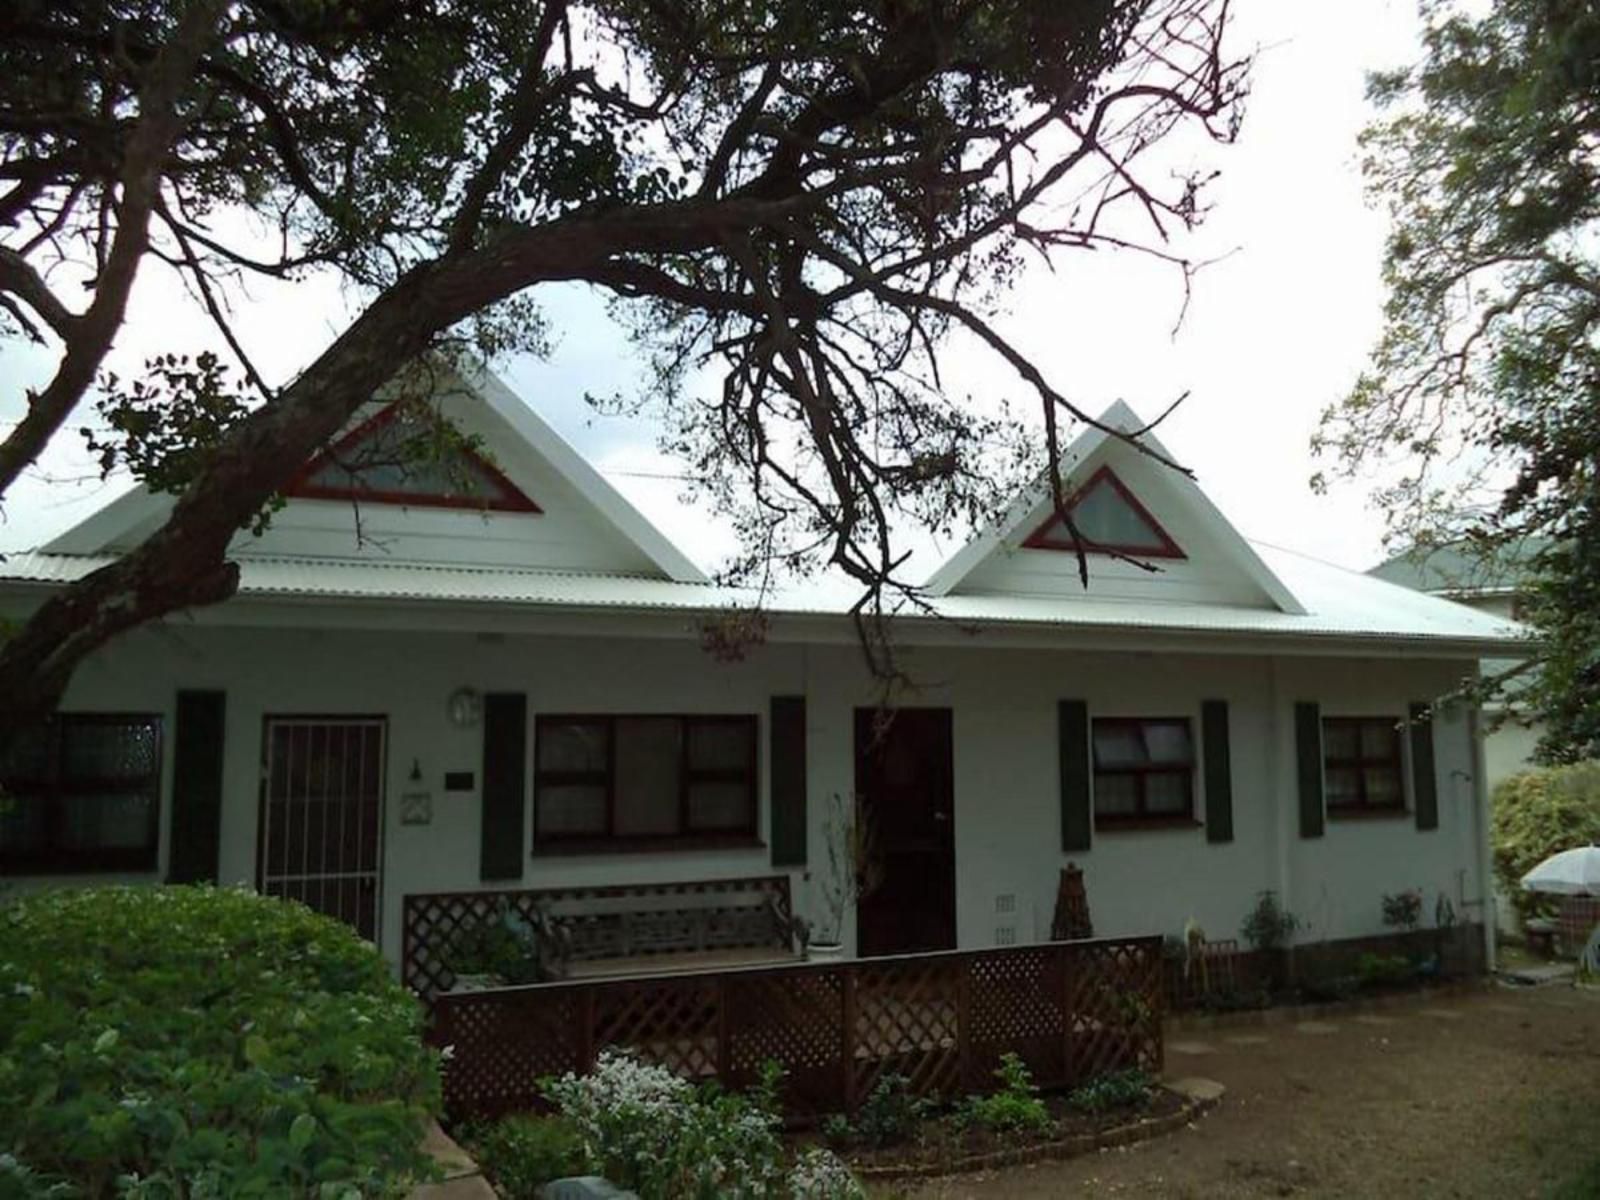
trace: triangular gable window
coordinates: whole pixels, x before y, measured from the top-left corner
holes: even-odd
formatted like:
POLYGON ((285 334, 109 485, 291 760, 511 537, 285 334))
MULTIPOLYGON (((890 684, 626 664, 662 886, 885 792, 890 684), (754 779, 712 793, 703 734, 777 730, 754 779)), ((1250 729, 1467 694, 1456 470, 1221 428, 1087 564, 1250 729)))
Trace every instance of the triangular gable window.
POLYGON ((307 464, 284 491, 286 495, 299 498, 344 500, 425 507, 465 508, 539 514, 540 508, 496 468, 467 447, 453 447, 444 454, 421 459, 407 443, 430 435, 419 417, 395 403, 378 413, 307 464))
MULTIPOLYGON (((1149 512, 1108 467, 1103 467, 1066 500, 1066 506, 1083 541, 1082 549, 1087 553, 1115 553, 1144 558, 1184 558, 1183 552, 1149 512)), ((1079 548, 1063 520, 1053 514, 1022 543, 1028 548, 1073 551, 1079 548)))

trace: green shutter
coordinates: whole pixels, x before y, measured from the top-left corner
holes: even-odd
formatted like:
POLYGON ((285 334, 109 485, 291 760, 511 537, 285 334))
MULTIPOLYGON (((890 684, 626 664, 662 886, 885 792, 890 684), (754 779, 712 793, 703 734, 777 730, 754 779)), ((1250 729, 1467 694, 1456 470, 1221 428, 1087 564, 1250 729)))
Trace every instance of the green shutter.
POLYGON ((807 858, 806 800, 807 796, 806 753, 806 701, 804 696, 776 696, 771 698, 769 726, 769 789, 770 811, 769 832, 772 865, 788 867, 805 866, 807 858))
POLYGON ((520 880, 522 873, 523 856, 529 848, 524 843, 524 818, 526 803, 527 697, 520 693, 489 693, 484 698, 483 729, 484 733, 480 873, 481 880, 520 880))
POLYGON ((178 691, 176 703, 173 762, 172 807, 167 880, 171 883, 218 882, 225 729, 225 691, 178 691))
POLYGON ((1295 722, 1300 820, 1300 835, 1304 838, 1322 837, 1324 832, 1324 794, 1322 733, 1320 707, 1317 703, 1301 702, 1295 705, 1295 722))
POLYGON ((1092 821, 1091 767, 1087 703, 1080 700, 1063 700, 1058 702, 1058 732, 1060 763, 1060 795, 1062 848, 1064 852, 1086 851, 1091 848, 1092 821))
POLYGON ((1224 700, 1209 700, 1202 703, 1202 735, 1207 841, 1218 843, 1232 842, 1234 836, 1231 789, 1231 768, 1228 705, 1224 700))
POLYGON ((1410 707, 1410 736, 1416 828, 1420 830, 1433 830, 1438 828, 1438 804, 1431 706, 1425 702, 1411 702, 1410 707))

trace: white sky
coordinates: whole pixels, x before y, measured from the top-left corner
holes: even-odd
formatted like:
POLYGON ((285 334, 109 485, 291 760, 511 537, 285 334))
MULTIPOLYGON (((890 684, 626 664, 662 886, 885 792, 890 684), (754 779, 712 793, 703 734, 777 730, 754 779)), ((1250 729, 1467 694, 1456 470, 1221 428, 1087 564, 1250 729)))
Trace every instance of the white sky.
MULTIPOLYGON (((1150 416, 1187 389, 1192 396, 1161 430, 1163 440, 1246 536, 1362 570, 1380 559, 1382 523, 1360 483, 1340 485, 1326 498, 1311 494, 1309 440, 1321 411, 1349 389, 1378 330, 1383 219, 1364 205, 1354 139, 1371 114, 1364 100, 1365 72, 1406 62, 1415 57, 1417 22, 1413 0, 1236 0, 1235 52, 1260 47, 1239 145, 1211 153, 1223 173, 1210 194, 1215 207, 1197 242, 1183 248, 1197 256, 1235 251, 1199 275, 1186 321, 1175 338, 1170 333, 1182 295, 1176 275, 1147 261, 1105 254, 1064 256, 1056 274, 1035 270, 1023 280, 999 328, 1034 359, 1057 388, 1093 412, 1120 398, 1150 416)), ((548 360, 518 359, 499 365, 501 375, 700 564, 712 568, 731 545, 726 528, 679 503, 673 465, 655 450, 655 431, 644 421, 593 416, 582 395, 625 389, 633 378, 629 347, 590 293, 566 286, 540 294, 556 334, 556 351, 548 360)), ((11 491, 0 521, 0 552, 31 547, 78 521, 128 485, 125 481, 100 482, 85 452, 73 419, 37 467, 11 491)), ((269 378, 286 378, 312 359, 349 315, 336 284, 319 280, 293 286, 256 284, 238 315, 244 338, 269 378)), ((194 350, 210 340, 194 308, 167 278, 146 270, 109 365, 127 374, 158 350, 194 350)), ((54 364, 49 352, 0 342, 0 428, 20 414, 24 387, 42 382, 54 364)), ((1006 394, 1025 408, 1030 398, 1001 363, 962 350, 951 375, 970 391, 1006 394)))

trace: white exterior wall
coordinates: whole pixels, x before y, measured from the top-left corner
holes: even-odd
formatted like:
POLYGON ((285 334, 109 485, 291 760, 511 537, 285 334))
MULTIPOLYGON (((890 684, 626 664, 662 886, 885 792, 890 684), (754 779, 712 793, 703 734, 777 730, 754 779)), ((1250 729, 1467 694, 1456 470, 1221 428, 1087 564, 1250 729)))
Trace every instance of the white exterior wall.
MULTIPOLYGON (((1329 715, 1403 715, 1407 704, 1446 691, 1471 664, 1427 661, 1004 649, 906 648, 911 675, 937 683, 902 702, 953 708, 958 938, 964 948, 994 944, 1003 925, 1021 942, 1048 937, 1059 871, 1071 859, 1083 867, 1097 933, 1177 933, 1191 915, 1214 937, 1232 937, 1259 889, 1276 888, 1312 928, 1301 940, 1381 934, 1380 896, 1409 886, 1449 897, 1464 921, 1482 917, 1460 903, 1484 895, 1472 783, 1472 736, 1463 713, 1440 717, 1436 734, 1440 828, 1418 833, 1411 818, 1329 823, 1322 839, 1299 838, 1291 706, 1297 700, 1319 700, 1329 715), (1061 853, 1056 703, 1084 698, 1095 715, 1190 716, 1198 748, 1201 700, 1229 700, 1235 841, 1210 845, 1202 828, 1100 833, 1088 853, 1061 853), (1015 914, 997 915, 997 896, 1015 896, 1015 914)), ((271 715, 388 715, 382 948, 396 959, 403 894, 478 888, 480 794, 444 792, 444 772, 468 770, 482 783, 482 728, 456 729, 446 720, 446 698, 456 687, 526 692, 530 711, 753 712, 762 716, 760 828, 768 827, 766 714, 773 694, 807 694, 811 860, 818 864, 824 800, 853 789, 852 709, 876 698, 854 646, 777 644, 757 649, 744 664, 717 664, 703 653, 687 627, 674 639, 557 635, 236 628, 174 623, 135 632, 89 661, 74 679, 64 710, 157 711, 165 718, 161 877, 167 864, 173 705, 178 688, 224 688, 228 694, 221 880, 254 881, 263 717, 271 715), (415 760, 433 796, 433 824, 401 826, 398 796, 415 760)), ((524 858, 523 887, 771 874, 765 847, 689 852, 524 858)), ((809 891, 798 872, 793 880, 796 908, 805 912, 809 891)), ((1203 773, 1196 771, 1197 813, 1204 814, 1203 773)))

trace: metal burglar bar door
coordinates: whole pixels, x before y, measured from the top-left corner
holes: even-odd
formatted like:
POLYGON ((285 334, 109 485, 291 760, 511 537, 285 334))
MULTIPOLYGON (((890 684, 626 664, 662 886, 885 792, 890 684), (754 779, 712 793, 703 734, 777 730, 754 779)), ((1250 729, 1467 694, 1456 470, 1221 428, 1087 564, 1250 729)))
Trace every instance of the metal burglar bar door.
POLYGON ((379 912, 386 718, 320 718, 268 717, 265 732, 265 773, 261 809, 259 882, 262 893, 303 902, 312 909, 351 924, 363 937, 376 942, 379 912))

